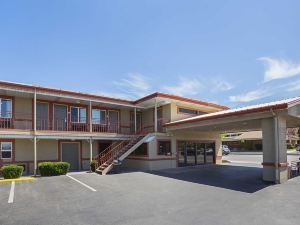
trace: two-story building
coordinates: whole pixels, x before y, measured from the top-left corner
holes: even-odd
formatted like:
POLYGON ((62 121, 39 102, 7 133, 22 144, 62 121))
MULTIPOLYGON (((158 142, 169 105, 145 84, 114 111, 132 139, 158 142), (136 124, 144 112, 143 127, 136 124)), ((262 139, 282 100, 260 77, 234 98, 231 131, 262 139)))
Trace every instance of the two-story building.
POLYGON ((24 165, 26 173, 37 173, 37 163, 45 161, 65 161, 71 163, 71 170, 88 170, 91 160, 95 159, 99 161, 99 166, 104 165, 104 169, 116 160, 125 167, 146 170, 150 170, 219 162, 222 156, 220 149, 221 141, 217 132, 200 132, 188 131, 172 133, 166 131, 164 124, 191 117, 223 110, 228 108, 220 105, 162 93, 155 93, 135 101, 101 96, 59 89, 8 82, 0 82, 0 144, 1 150, 0 165, 9 164, 24 165))

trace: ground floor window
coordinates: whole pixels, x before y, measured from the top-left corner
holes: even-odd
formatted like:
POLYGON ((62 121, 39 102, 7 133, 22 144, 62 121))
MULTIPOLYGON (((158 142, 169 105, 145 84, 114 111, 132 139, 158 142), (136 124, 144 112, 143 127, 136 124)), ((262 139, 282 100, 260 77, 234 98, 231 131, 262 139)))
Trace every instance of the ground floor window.
POLYGON ((1 142, 1 158, 4 159, 11 159, 12 157, 12 142, 1 142))
POLYGON ((148 156, 148 144, 146 143, 144 143, 136 149, 132 154, 131 152, 131 156, 148 156))
POLYGON ((171 142, 169 141, 158 141, 158 155, 163 155, 170 156, 171 154, 171 142))
POLYGON ((189 166, 203 164, 207 164, 214 163, 215 159, 215 144, 212 142, 206 142, 186 141, 182 141, 178 142, 178 166, 189 166))

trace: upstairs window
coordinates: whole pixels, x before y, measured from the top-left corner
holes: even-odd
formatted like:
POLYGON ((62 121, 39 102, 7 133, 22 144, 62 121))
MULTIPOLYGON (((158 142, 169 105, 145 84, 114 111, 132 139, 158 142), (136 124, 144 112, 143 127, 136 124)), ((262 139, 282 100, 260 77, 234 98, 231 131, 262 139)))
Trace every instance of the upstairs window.
POLYGON ((206 114, 206 113, 195 109, 191 109, 182 107, 178 107, 178 113, 192 115, 199 115, 206 114))
POLYGON ((3 118, 12 118, 12 100, 10 99, 4 99, 0 98, 0 106, 1 104, 0 111, 0 117, 3 118))
POLYGON ((12 142, 1 142, 1 158, 4 159, 11 159, 12 157, 12 142))
POLYGON ((106 112, 105 110, 93 109, 92 112, 92 124, 105 124, 106 122, 106 112))
POLYGON ((86 123, 86 108, 80 107, 71 107, 71 122, 76 123, 86 123))

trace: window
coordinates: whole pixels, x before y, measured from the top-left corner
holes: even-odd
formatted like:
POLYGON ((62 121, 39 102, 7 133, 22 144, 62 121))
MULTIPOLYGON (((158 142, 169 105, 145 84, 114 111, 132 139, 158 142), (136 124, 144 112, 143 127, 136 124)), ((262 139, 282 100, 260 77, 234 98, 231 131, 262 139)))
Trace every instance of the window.
POLYGON ((92 112, 92 124, 105 124, 106 122, 106 112, 105 110, 93 109, 92 112))
POLYGON ((148 145, 147 143, 143 143, 142 145, 138 147, 135 151, 131 153, 131 156, 147 156, 148 154, 148 145))
POLYGON ((4 159, 11 159, 12 157, 12 142, 1 142, 1 158, 4 159))
POLYGON ((10 99, 0 99, 0 103, 1 105, 0 110, 0 114, 1 118, 12 118, 12 100, 10 99))
POLYGON ((171 142, 169 141, 159 141, 158 144, 158 155, 163 155, 170 156, 172 154, 171 147, 171 142))
POLYGON ((178 107, 178 113, 186 114, 195 115, 199 115, 206 114, 205 112, 201 112, 201 111, 195 109, 191 109, 180 107, 178 107))
POLYGON ((71 107, 71 122, 76 123, 86 123, 86 108, 78 107, 71 107))

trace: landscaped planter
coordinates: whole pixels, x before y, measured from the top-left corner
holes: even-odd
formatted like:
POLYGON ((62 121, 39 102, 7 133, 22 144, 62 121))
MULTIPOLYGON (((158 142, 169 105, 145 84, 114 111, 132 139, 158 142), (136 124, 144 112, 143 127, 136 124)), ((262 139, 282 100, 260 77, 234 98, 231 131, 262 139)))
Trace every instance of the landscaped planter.
POLYGON ((12 179, 19 178, 22 174, 24 169, 23 166, 13 165, 6 165, 1 168, 1 174, 3 175, 4 179, 12 179))
POLYGON ((40 172, 41 176, 55 176, 68 174, 67 173, 70 167, 70 164, 66 162, 43 162, 38 164, 38 168, 40 172))

